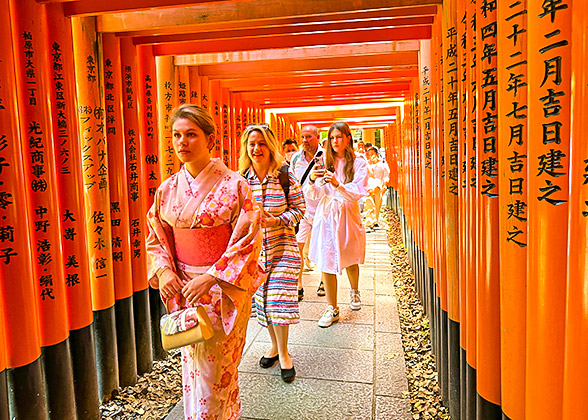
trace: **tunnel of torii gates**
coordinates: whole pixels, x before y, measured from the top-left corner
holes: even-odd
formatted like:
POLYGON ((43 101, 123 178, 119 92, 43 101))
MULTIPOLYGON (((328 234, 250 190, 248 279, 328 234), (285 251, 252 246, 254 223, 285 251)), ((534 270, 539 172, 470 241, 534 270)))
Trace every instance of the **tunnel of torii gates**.
POLYGON ((268 121, 279 139, 298 136, 302 124, 315 124, 323 131, 335 120, 345 120, 368 136, 380 128, 390 170, 391 205, 400 217, 419 295, 428 315, 443 399, 454 419, 585 419, 588 411, 588 298, 587 239, 588 227, 588 143, 585 139, 587 2, 567 0, 353 0, 243 1, 103 0, 69 1, 0 0, 0 419, 99 419, 99 403, 152 368, 152 360, 166 357, 159 340, 158 321, 162 310, 157 290, 148 288, 145 256, 145 215, 159 183, 179 169, 172 148, 169 119, 173 107, 185 102, 200 104, 212 113, 218 126, 214 154, 235 170, 241 131, 250 123, 268 121))

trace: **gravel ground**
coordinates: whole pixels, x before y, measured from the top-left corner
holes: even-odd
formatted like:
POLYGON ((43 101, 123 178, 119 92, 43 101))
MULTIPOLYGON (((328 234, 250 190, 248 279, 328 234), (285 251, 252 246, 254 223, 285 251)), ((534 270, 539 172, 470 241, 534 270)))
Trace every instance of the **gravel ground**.
POLYGON ((164 419, 181 398, 181 375, 180 354, 179 350, 173 350, 167 359, 154 362, 153 368, 151 372, 139 377, 135 385, 123 388, 117 396, 100 406, 103 420, 121 420, 126 419, 157 420, 164 419))
POLYGON ((406 250, 403 245, 399 217, 389 209, 385 209, 385 216, 389 224, 388 241, 394 276, 394 282, 398 303, 400 321, 409 388, 410 399, 414 420, 427 419, 450 419, 448 411, 442 404, 435 363, 435 358, 431 351, 429 320, 426 314, 416 292, 414 278, 409 262, 406 250))
MULTIPOLYGON (((399 219, 390 209, 384 209, 384 215, 389 223, 388 239, 391 261, 394 273, 394 284, 397 296, 403 344, 404 349, 413 419, 451 419, 446 409, 442 404, 434 357, 431 352, 431 345, 429 331, 429 323, 415 289, 414 278, 408 261, 407 252, 403 245, 399 219)), ((140 377, 137 384, 122 389, 117 396, 100 407, 103 420, 124 420, 128 419, 153 420, 163 419, 181 398, 181 371, 179 351, 171 352, 169 359, 154 362, 153 371, 140 377)))

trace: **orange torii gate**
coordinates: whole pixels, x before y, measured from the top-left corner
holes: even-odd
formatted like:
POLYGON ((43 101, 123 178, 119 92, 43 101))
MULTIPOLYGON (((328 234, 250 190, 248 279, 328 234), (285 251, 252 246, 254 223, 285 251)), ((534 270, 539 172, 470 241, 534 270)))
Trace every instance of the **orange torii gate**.
POLYGON ((327 127, 332 120, 345 119, 355 126, 383 127, 393 206, 400 215, 419 294, 428 314, 443 399, 454 419, 579 419, 586 413, 585 390, 588 367, 585 354, 588 319, 586 299, 587 148, 584 139, 586 6, 580 1, 358 0, 280 2, 279 8, 273 0, 244 0, 213 3, 175 0, 0 0, 0 75, 0 417, 99 419, 98 402, 150 369, 152 360, 166 356, 159 343, 158 322, 162 310, 158 291, 148 288, 145 270, 144 217, 160 182, 180 168, 173 153, 169 115, 178 104, 191 101, 209 110, 219 126, 214 154, 236 170, 240 135, 249 123, 269 122, 280 141, 298 133, 302 121, 327 127), (299 111, 295 108, 352 105, 357 110, 299 111), (364 110, 358 106, 385 104, 389 106, 364 110))

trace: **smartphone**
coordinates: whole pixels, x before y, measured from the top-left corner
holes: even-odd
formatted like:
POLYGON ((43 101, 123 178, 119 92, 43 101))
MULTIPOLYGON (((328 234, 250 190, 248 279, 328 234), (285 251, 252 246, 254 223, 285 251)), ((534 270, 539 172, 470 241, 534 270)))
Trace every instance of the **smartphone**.
POLYGON ((316 158, 315 159, 316 165, 318 165, 320 169, 325 169, 325 164, 322 158, 318 157, 316 158))

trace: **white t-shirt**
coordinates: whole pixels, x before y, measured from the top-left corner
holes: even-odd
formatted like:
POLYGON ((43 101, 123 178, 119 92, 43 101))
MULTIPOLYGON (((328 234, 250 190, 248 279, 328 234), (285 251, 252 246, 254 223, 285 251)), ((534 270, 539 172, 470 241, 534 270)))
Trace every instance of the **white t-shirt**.
MULTIPOLYGON (((290 167, 290 172, 300 181, 307 169, 310 163, 311 162, 306 159, 306 155, 303 149, 294 154, 292 157, 290 167)), ((313 219, 319 199, 313 200, 305 196, 306 210, 305 217, 311 220, 313 219)), ((302 185, 303 188, 309 182, 310 172, 302 185)), ((325 151, 319 144, 316 154, 318 151, 322 151, 324 156, 325 151)))

